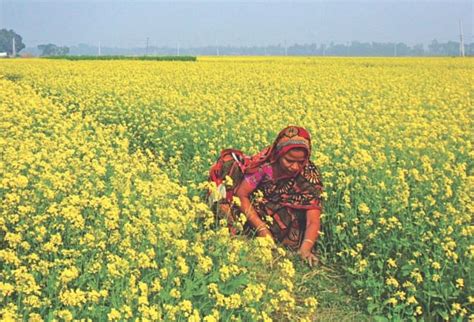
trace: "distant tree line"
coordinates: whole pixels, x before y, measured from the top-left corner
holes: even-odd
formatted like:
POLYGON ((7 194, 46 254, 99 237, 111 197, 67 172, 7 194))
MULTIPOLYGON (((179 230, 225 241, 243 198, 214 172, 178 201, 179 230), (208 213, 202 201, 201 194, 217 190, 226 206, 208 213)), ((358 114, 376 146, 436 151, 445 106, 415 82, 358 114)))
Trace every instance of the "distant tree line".
MULTIPOLYGON (((335 43, 325 44, 296 44, 286 47, 281 45, 271 46, 260 46, 244 47, 222 46, 220 47, 212 46, 197 48, 184 49, 180 51, 187 54, 216 55, 280 55, 303 56, 459 56, 460 50, 460 46, 459 42, 449 41, 443 44, 434 39, 426 48, 421 44, 410 46, 402 42, 396 43, 362 42, 354 41, 348 44, 339 44, 335 43)), ((474 56, 474 43, 465 44, 465 56, 474 56)))
MULTIPOLYGON (((410 46, 401 42, 397 43, 361 42, 356 41, 346 44, 329 43, 328 45, 324 44, 296 44, 286 47, 281 45, 259 46, 211 46, 184 48, 159 47, 141 48, 118 48, 102 47, 101 50, 102 55, 154 56, 161 55, 188 55, 192 56, 203 55, 225 55, 286 56, 398 56, 459 56, 460 50, 459 42, 450 41, 443 43, 433 40, 426 48, 421 44, 410 46)), ((44 44, 37 46, 38 50, 26 49, 37 55, 43 56, 86 55, 90 56, 98 55, 98 48, 93 46, 82 44, 70 47, 62 47, 51 44, 44 44)), ((465 44, 465 56, 474 56, 474 43, 465 44)))
MULTIPOLYGON (((8 56, 19 55, 20 51, 26 47, 21 36, 14 31, 15 30, 0 29, 0 53, 6 53, 8 56)), ((51 43, 47 44, 41 44, 36 47, 42 52, 38 54, 44 56, 56 56, 67 55, 69 52, 69 48, 65 46, 58 46, 54 44, 51 43)))
MULTIPOLYGON (((121 48, 101 47, 101 55, 132 55, 143 56, 147 55, 151 56, 162 55, 188 55, 192 56, 205 55, 231 55, 282 56, 286 55, 291 56, 459 56, 460 48, 459 42, 451 41, 443 43, 434 40, 427 46, 420 44, 410 46, 402 42, 395 43, 365 42, 354 41, 350 43, 342 44, 335 43, 325 44, 295 44, 286 47, 282 45, 256 46, 209 46, 185 48, 159 47, 150 47, 147 49, 142 47, 132 48, 121 48)), ((97 47, 84 44, 70 47, 70 55, 97 55, 99 51, 97 47)), ((465 56, 474 56, 474 43, 465 44, 465 56)))
POLYGON ((40 56, 63 56, 68 54, 69 52, 69 48, 65 46, 58 46, 54 44, 50 43, 48 44, 42 44, 37 46, 37 48, 42 51, 41 52, 40 56))
MULTIPOLYGON (((460 43, 455 41, 440 42, 435 39, 426 48, 422 43, 410 46, 402 42, 364 42, 354 41, 345 44, 341 44, 332 42, 328 44, 295 44, 288 46, 281 45, 255 46, 211 46, 184 48, 161 47, 137 48, 118 48, 102 47, 100 51, 102 55, 154 56, 171 55, 186 56, 209 55, 227 55, 290 56, 459 56, 460 50, 460 43)), ((35 48, 26 48, 30 54, 42 56, 89 55, 96 56, 99 52, 98 47, 85 44, 69 47, 50 44, 40 44, 35 48)), ((25 46, 20 35, 16 34, 13 30, 0 29, 0 53, 7 53, 10 57, 13 53, 13 44, 17 55, 25 46)), ((465 43, 464 50, 466 56, 474 56, 474 43, 465 43)))
POLYGON ((8 57, 13 55, 13 49, 15 49, 15 54, 18 54, 21 50, 25 48, 25 45, 22 40, 22 37, 14 32, 13 30, 1 29, 0 30, 0 53, 7 53, 8 57))

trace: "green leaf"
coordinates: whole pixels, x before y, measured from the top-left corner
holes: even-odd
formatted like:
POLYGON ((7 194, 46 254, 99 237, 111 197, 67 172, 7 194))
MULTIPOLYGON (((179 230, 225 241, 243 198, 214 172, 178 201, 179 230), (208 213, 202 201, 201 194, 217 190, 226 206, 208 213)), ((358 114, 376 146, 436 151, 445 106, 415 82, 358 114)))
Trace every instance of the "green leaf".
POLYGON ((389 320, 389 319, 383 316, 381 316, 375 315, 377 316, 373 316, 374 321, 379 322, 388 322, 389 320))
POLYGON ((406 277, 407 276, 411 273, 412 270, 412 266, 408 264, 401 266, 401 272, 402 276, 406 277))
POLYGON ((370 303, 369 305, 368 303, 367 310, 369 314, 373 314, 374 311, 378 309, 378 305, 374 303, 370 303))
POLYGON ((379 261, 376 261, 377 268, 380 270, 383 270, 383 267, 384 265, 382 260, 377 260, 379 261))
POLYGON ((438 309, 438 310, 435 311, 435 313, 442 317, 445 320, 449 320, 449 315, 446 311, 442 311, 438 309))

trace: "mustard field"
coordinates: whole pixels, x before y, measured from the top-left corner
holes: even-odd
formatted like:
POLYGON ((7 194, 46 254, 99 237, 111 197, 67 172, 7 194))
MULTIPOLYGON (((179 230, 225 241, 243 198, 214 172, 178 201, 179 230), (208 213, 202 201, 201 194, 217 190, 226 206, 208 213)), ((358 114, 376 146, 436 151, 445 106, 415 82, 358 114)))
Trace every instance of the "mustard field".
POLYGON ((204 198, 208 170, 222 149, 232 147, 251 155, 271 143, 280 130, 290 124, 306 127, 312 135, 313 149, 312 159, 322 170, 325 200, 321 234, 316 247, 322 264, 338 267, 350 292, 367 315, 382 320, 467 320, 473 317, 472 263, 474 258, 473 217, 474 59, 452 58, 298 58, 252 57, 200 58, 195 62, 114 61, 58 61, 34 59, 0 60, 0 320, 90 320, 241 321, 308 321, 318 318, 320 297, 317 293, 294 286, 304 269, 297 257, 266 239, 230 238, 225 223, 216 221, 204 198))

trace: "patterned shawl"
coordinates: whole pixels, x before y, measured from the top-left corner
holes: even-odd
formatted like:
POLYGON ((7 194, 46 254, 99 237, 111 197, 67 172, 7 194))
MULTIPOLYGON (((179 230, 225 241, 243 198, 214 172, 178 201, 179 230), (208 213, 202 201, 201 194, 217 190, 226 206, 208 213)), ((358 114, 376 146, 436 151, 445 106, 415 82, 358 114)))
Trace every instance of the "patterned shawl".
POLYGON ((272 145, 266 148, 256 155, 252 156, 243 169, 244 174, 251 174, 257 171, 261 165, 267 162, 274 163, 281 157, 290 150, 294 148, 302 148, 307 151, 306 158, 302 171, 291 177, 287 177, 279 179, 275 182, 270 181, 262 182, 257 190, 263 191, 264 202, 282 207, 288 207, 294 209, 322 209, 322 203, 321 194, 323 190, 323 186, 320 172, 316 165, 310 161, 311 147, 311 140, 309 132, 303 128, 295 126, 289 126, 281 131, 272 145))

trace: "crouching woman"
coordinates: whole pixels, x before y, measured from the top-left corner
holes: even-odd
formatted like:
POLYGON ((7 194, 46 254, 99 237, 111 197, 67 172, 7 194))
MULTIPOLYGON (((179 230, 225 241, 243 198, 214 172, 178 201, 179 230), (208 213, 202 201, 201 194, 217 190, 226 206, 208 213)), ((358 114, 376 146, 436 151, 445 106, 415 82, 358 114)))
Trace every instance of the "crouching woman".
POLYGON ((262 237, 269 236, 284 245, 294 250, 298 250, 300 257, 312 266, 318 261, 313 251, 320 229, 320 216, 322 209, 322 203, 321 196, 323 187, 319 170, 310 160, 311 150, 311 140, 308 131, 300 127, 290 126, 281 131, 272 145, 253 156, 247 156, 237 150, 228 149, 221 152, 220 159, 211 167, 210 178, 219 189, 225 187, 225 178, 231 178, 232 184, 225 192, 222 199, 216 202, 217 212, 226 218, 232 233, 236 233, 234 224, 242 213, 247 219, 244 229, 246 233, 252 233, 262 237), (238 203, 231 202, 236 198, 240 199, 238 203))

